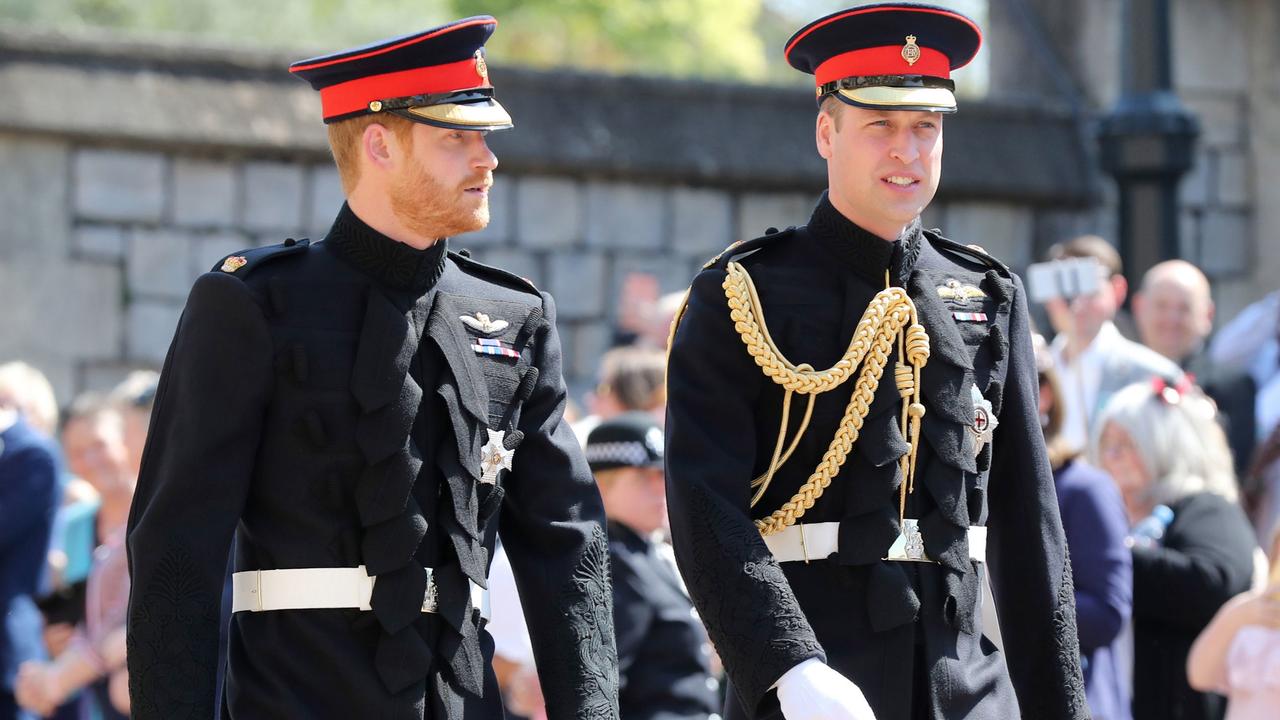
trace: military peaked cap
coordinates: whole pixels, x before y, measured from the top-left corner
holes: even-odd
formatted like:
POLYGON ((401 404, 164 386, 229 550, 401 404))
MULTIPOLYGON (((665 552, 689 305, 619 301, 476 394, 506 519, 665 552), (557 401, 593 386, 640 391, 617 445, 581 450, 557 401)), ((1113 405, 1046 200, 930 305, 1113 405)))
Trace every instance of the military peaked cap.
POLYGON ((513 127, 511 117, 495 98, 487 67, 483 46, 494 30, 498 21, 489 16, 475 16, 416 33, 291 64, 290 71, 320 92, 324 121, 329 123, 371 113, 388 111, 418 122, 454 129, 493 130, 513 127))
POLYGON ((951 71, 970 63, 981 45, 982 34, 975 22, 958 12, 935 6, 910 3, 884 3, 850 8, 816 20, 796 32, 786 45, 785 54, 789 63, 798 70, 815 75, 819 102, 832 94, 849 105, 877 109, 955 112, 956 103, 951 71))

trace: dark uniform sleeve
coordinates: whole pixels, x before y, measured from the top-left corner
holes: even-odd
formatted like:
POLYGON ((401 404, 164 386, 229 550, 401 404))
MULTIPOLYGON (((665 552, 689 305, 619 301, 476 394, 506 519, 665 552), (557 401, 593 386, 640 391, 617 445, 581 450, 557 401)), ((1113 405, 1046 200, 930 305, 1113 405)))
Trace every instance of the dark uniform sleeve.
POLYGON ((128 526, 128 554, 132 579, 128 624, 128 664, 133 718, 193 718, 204 720, 213 716, 217 668, 220 607, 230 543, 250 486, 267 399, 271 389, 272 343, 262 312, 240 279, 210 272, 196 281, 165 362, 128 526))
POLYGON ((526 436, 516 451, 499 529, 515 575, 528 625, 549 718, 617 718, 617 668, 604 515, 600 496, 574 433, 563 418, 567 395, 562 375, 561 348, 556 329, 553 299, 543 294, 546 328, 540 333, 535 351, 538 380, 521 414, 520 430, 526 436))
POLYGON ((667 481, 672 538, 680 570, 743 707, 754 717, 781 674, 808 658, 826 658, 781 569, 765 545, 749 515, 749 491, 755 447, 754 404, 764 376, 751 359, 732 324, 722 289, 723 270, 708 270, 696 278, 672 348, 668 370, 667 481))
POLYGON ((1025 294, 1020 280, 1015 277, 1015 296, 1010 319, 1009 365, 999 424, 994 441, 989 486, 989 535, 988 558, 1008 667, 1024 718, 1044 720, 1088 718, 1088 712, 1080 666, 1072 576, 1052 478, 1039 420, 1038 387, 1025 294))

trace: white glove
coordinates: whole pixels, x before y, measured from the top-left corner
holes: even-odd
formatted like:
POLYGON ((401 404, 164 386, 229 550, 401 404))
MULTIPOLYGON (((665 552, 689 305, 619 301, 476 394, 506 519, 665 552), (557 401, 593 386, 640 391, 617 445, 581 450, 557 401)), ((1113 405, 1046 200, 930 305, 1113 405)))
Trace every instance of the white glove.
POLYGON ((859 687, 815 657, 799 664, 783 674, 775 685, 781 709, 786 720, 876 720, 859 687))

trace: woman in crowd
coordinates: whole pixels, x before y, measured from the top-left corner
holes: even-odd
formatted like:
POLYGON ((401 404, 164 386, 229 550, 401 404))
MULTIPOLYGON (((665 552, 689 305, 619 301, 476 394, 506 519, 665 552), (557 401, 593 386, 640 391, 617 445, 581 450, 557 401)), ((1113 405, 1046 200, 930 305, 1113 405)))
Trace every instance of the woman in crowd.
POLYGON ((1226 601, 1249 588, 1254 573, 1254 534, 1239 504, 1230 453, 1212 402, 1186 380, 1171 384, 1158 378, 1152 382, 1132 384, 1112 397, 1100 416, 1092 446, 1093 459, 1113 477, 1120 490, 1131 529, 1134 588, 1133 619, 1133 720, 1208 720, 1222 718, 1223 698, 1191 689, 1184 669, 1191 644, 1226 601))
POLYGON ((1264 720, 1275 717, 1280 710, 1280 531, 1276 531, 1270 544, 1271 570, 1267 587, 1246 592, 1228 601, 1192 646, 1187 666, 1188 679, 1192 687, 1205 692, 1220 693, 1229 697, 1227 720, 1264 720))
POLYGON ((1062 433, 1067 398, 1063 397, 1052 355, 1042 337, 1035 335, 1035 355, 1039 378, 1041 420, 1054 477, 1055 487, 1072 566, 1082 669, 1085 677, 1087 697, 1093 720, 1129 720, 1130 714, 1128 685, 1118 645, 1122 629, 1129 620, 1132 607, 1132 576, 1131 555, 1125 543, 1128 525, 1120 495, 1112 479, 1104 472, 1080 459, 1080 449, 1070 447, 1062 433))
POLYGON ((96 524, 97 544, 87 584, 84 621, 77 627, 69 644, 50 662, 27 662, 19 670, 16 693, 19 704, 38 714, 47 715, 82 688, 93 688, 103 720, 126 717, 127 701, 123 671, 125 659, 125 620, 130 585, 124 544, 126 524, 137 475, 131 470, 130 451, 125 439, 125 417, 116 405, 96 396, 89 395, 80 397, 72 407, 63 430, 63 443, 69 469, 92 484, 102 498, 96 524))

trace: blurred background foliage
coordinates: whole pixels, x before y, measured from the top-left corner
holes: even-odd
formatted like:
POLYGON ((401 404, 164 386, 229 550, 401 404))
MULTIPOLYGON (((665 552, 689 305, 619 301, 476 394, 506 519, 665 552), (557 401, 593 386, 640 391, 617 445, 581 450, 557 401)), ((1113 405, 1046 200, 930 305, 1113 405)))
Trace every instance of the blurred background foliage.
MULTIPOLYGON (((650 74, 748 82, 804 84, 809 81, 782 62, 782 48, 792 32, 808 21, 855 3, 859 0, 427 0, 145 0, 0 0, 0 23, 72 33, 107 29, 151 36, 177 36, 234 45, 325 51, 414 31, 467 15, 492 14, 501 22, 488 48, 495 64, 519 64, 542 68, 565 67, 597 72, 650 74)), ((957 77, 963 93, 980 94, 985 77, 983 52, 972 70, 957 77)), ((954 7, 984 22, 988 0, 931 0, 936 4, 954 7)))

